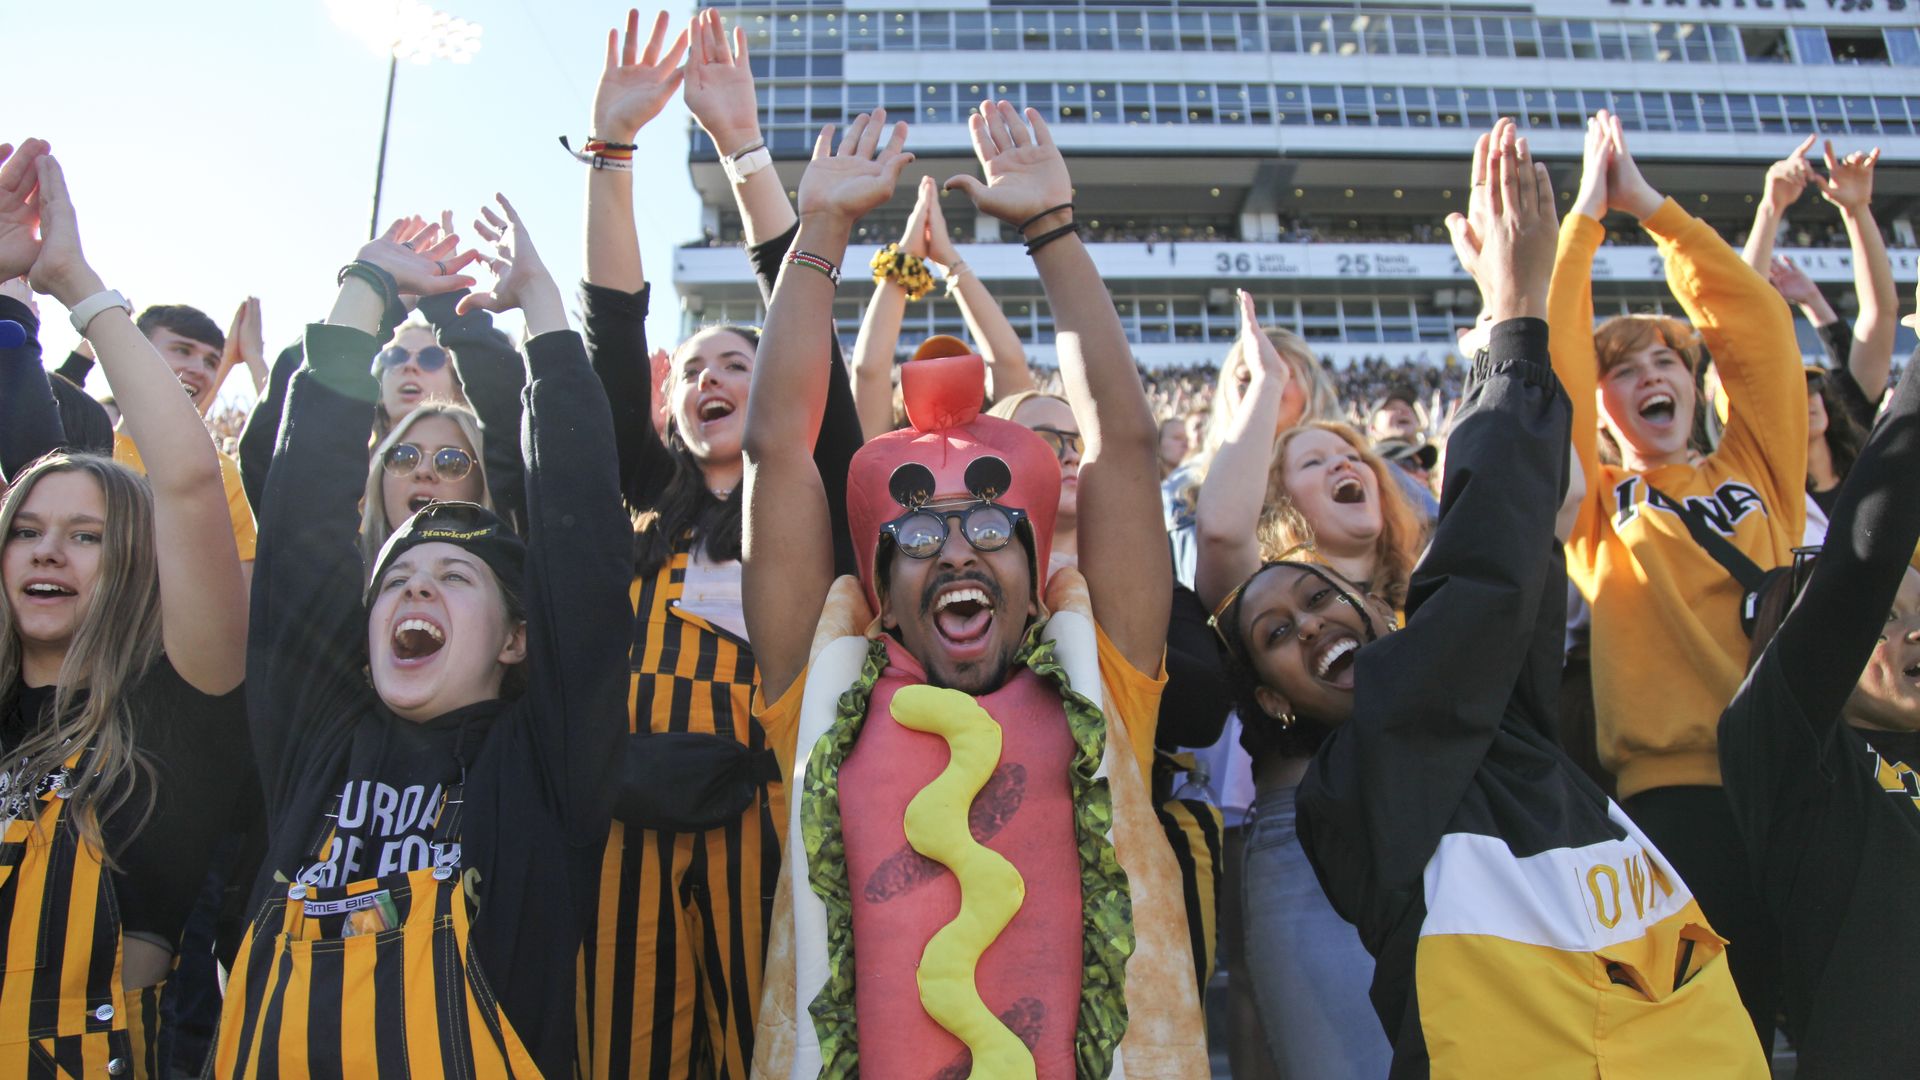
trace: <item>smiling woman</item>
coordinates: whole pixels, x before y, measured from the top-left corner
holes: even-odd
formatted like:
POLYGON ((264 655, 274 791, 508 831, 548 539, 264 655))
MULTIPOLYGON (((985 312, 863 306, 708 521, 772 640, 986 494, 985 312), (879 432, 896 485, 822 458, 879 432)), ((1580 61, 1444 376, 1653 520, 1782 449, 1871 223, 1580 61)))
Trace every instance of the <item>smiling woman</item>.
POLYGON ((462 406, 430 402, 406 414, 376 447, 369 464, 365 491, 361 503, 360 545, 365 564, 371 569, 380 551, 398 525, 433 501, 456 501, 476 503, 490 510, 494 509, 485 466, 484 441, 477 416, 462 406))

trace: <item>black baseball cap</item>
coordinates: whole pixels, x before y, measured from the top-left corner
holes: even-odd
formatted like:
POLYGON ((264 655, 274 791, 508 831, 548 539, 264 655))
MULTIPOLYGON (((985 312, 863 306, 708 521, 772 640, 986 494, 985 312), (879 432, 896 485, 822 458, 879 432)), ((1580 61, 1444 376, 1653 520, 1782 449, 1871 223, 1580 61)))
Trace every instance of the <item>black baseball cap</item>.
POLYGON ((476 503, 456 501, 432 502, 409 517, 388 539, 379 552, 363 600, 371 606, 378 583, 394 562, 410 548, 427 543, 450 543, 480 558, 493 572, 503 588, 516 595, 520 592, 527 549, 525 543, 493 512, 476 503))

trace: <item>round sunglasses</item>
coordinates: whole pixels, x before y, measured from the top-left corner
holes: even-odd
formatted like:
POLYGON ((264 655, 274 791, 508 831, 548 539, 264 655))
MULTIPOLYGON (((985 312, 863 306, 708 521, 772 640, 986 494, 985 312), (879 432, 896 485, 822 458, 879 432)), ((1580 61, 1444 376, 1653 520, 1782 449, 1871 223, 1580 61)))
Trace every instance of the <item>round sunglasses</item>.
POLYGON ((394 345, 382 350, 377 357, 377 365, 383 371, 402 366, 410 361, 423 372, 437 371, 448 363, 450 355, 446 350, 436 345, 423 346, 416 354, 400 346, 394 345))
MULTIPOLYGON (((473 470, 475 463, 471 453, 458 447, 447 446, 432 452, 430 460, 433 471, 441 480, 451 482, 463 479, 473 470)), ((416 472, 427 452, 414 443, 401 443, 388 448, 383 459, 383 468, 391 475, 403 477, 416 472)))
POLYGON ((883 534, 890 538, 903 554, 915 559, 931 559, 943 549, 949 536, 948 520, 957 518, 960 523, 961 533, 976 551, 991 552, 1004 548, 1012 540, 1016 526, 1027 519, 1024 511, 981 501, 967 501, 946 505, 928 505, 912 510, 881 526, 883 534))

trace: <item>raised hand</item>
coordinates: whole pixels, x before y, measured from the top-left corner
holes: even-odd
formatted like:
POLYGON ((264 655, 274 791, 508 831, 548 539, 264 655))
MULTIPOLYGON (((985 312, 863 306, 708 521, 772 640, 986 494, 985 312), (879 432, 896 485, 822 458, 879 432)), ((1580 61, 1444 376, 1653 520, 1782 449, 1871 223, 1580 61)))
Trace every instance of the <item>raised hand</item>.
POLYGON ((1292 368, 1279 355, 1271 339, 1260 326, 1255 301, 1247 290, 1237 290, 1237 299, 1240 312, 1240 330, 1239 334, 1240 354, 1248 358, 1249 372, 1253 379, 1275 379, 1278 390, 1284 391, 1292 376, 1292 368))
POLYGON ((927 208, 925 223, 926 256, 943 269, 950 268, 961 260, 939 202, 939 190, 931 177, 922 178, 919 197, 927 208))
POLYGON ((230 323, 223 352, 222 367, 243 366, 251 367, 253 363, 264 359, 264 338, 260 312, 260 300, 256 297, 249 297, 240 303, 230 323))
POLYGON ((1503 117, 1491 132, 1477 140, 1473 161, 1472 186, 1487 188, 1486 199, 1470 201, 1471 219, 1453 213, 1446 221, 1457 255, 1479 286, 1486 312, 1495 320, 1526 316, 1544 317, 1558 230, 1551 183, 1545 166, 1532 160, 1527 140, 1517 137, 1514 121, 1503 117))
POLYGON ((457 252, 459 237, 442 234, 442 227, 413 217, 396 221, 378 237, 362 246, 355 258, 379 266, 393 276, 402 294, 412 296, 435 295, 472 287, 476 280, 458 272, 479 257, 476 251, 457 252))
POLYGON ((1608 180, 1608 199, 1610 208, 1630 213, 1642 220, 1656 212, 1664 202, 1664 197, 1646 181, 1627 147, 1625 131, 1619 116, 1608 114, 1605 125, 1611 148, 1611 157, 1608 180))
POLYGON ((1809 167, 1809 176, 1822 198, 1843 211, 1857 211, 1867 207, 1871 199, 1874 167, 1881 152, 1877 146, 1869 152, 1855 152, 1837 161, 1831 139, 1824 142, 1824 156, 1827 174, 1823 177, 1809 167))
POLYGON ((38 252, 29 270, 30 283, 35 291, 52 296, 70 310, 81 301, 103 289, 101 280, 88 264, 82 250, 75 211, 59 163, 49 153, 40 153, 34 161, 38 189, 34 197, 38 205, 41 238, 38 252))
POLYGON ((1813 174, 1807 156, 1818 136, 1810 135, 1785 158, 1770 165, 1767 171, 1764 197, 1770 205, 1781 211, 1786 210, 1800 198, 1813 174))
POLYGON ((484 205, 480 212, 483 217, 472 222, 477 233, 494 246, 496 257, 479 256, 497 280, 491 290, 474 292, 462 298, 455 311, 462 315, 479 308, 497 313, 517 308, 525 312, 529 330, 535 334, 565 327, 564 311, 557 286, 543 263, 522 220, 505 196, 497 193, 495 198, 505 218, 484 205))
POLYGON ((618 29, 608 31, 605 62, 593 103, 593 137, 630 143, 636 133, 662 109, 681 83, 683 73, 679 65, 688 45, 688 31, 682 30, 663 55, 662 51, 670 16, 664 10, 657 15, 643 51, 639 46, 639 10, 629 9, 623 44, 618 29))
POLYGON ((833 148, 834 124, 826 125, 818 136, 810 164, 801 179, 798 193, 799 215, 804 218, 827 218, 848 226, 891 197, 901 172, 914 156, 902 149, 907 135, 905 123, 896 123, 885 146, 879 144, 887 113, 882 108, 871 114, 860 114, 848 127, 836 153, 833 148))
POLYGON ((932 179, 927 176, 919 184, 915 206, 907 219, 899 245, 903 252, 924 258, 929 254, 928 233, 929 206, 934 200, 932 179))
POLYGON ((45 140, 29 138, 16 149, 10 144, 0 143, 0 280, 7 280, 25 275, 38 255, 40 243, 35 231, 39 220, 39 210, 35 195, 38 182, 36 160, 50 149, 45 140))
MULTIPOLYGON (((969 128, 976 154, 986 175, 985 182, 965 173, 950 178, 945 185, 948 190, 958 188, 967 194, 979 210, 1016 227, 1051 209, 1072 202, 1073 190, 1070 175, 1046 123, 1035 109, 1028 108, 1024 117, 1007 100, 996 103, 983 101, 978 111, 969 116, 969 128)), ((1071 221, 1070 211, 1062 211, 1056 216, 1033 224, 1029 231, 1034 235, 1071 221)))
MULTIPOLYGON (((1608 176, 1612 163, 1612 142, 1609 136, 1607 122, 1611 115, 1607 110, 1601 110, 1588 120, 1583 148, 1581 180, 1571 211, 1599 220, 1604 218, 1608 211, 1608 176)), ((1476 149, 1476 161, 1479 155, 1476 149)))
POLYGON ((760 136, 759 116, 744 30, 736 25, 730 45, 720 14, 710 8, 697 14, 690 29, 690 50, 685 71, 683 97, 689 110, 722 155, 732 155, 760 136))
POLYGON ((1813 305, 1824 299, 1817 287, 1789 256, 1777 256, 1770 263, 1768 276, 1769 280, 1787 301, 1798 305, 1813 305))

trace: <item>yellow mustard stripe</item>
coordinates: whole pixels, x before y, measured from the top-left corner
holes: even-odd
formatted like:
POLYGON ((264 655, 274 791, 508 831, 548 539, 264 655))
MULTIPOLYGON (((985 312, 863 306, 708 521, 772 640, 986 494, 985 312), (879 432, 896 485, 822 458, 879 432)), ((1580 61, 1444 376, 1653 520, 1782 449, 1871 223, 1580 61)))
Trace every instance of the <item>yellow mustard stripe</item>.
POLYGON ((972 1054, 973 1075, 1022 1080, 1036 1077, 1036 1067, 1031 1051, 983 1002, 973 981, 979 958, 1023 905, 1024 879, 1006 858, 974 841, 968 825, 970 805, 998 765, 1003 741, 999 726, 973 698, 961 692, 921 685, 902 688, 891 701, 892 718, 908 729, 940 735, 949 743, 950 764, 909 802, 904 820, 906 838, 917 853, 948 866, 961 889, 961 905, 956 917, 935 933, 924 950, 917 976, 923 1007, 936 1022, 967 1045, 972 1054))

